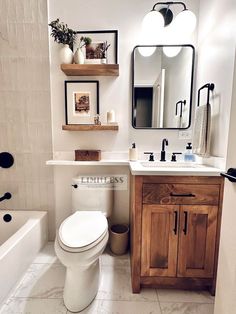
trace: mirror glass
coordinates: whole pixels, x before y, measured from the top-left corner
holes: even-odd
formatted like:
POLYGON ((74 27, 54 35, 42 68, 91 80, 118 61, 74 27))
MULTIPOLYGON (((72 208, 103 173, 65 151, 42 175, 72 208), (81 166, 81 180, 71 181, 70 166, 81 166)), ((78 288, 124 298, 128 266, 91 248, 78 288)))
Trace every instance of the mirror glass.
POLYGON ((149 129, 149 128, 162 129, 185 129, 189 127, 191 123, 192 89, 193 81, 194 53, 194 47, 190 45, 154 45, 152 46, 136 46, 133 51, 133 87, 132 124, 134 128, 149 129))

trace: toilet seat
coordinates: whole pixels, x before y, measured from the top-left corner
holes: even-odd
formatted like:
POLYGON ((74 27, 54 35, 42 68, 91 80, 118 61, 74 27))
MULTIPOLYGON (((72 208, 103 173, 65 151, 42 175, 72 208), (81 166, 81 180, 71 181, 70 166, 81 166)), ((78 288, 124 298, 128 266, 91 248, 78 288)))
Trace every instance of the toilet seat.
POLYGON ((108 231, 108 226, 106 217, 99 211, 76 211, 75 213, 64 220, 60 226, 58 234, 58 238, 60 245, 65 251, 72 252, 82 252, 87 250, 95 246, 104 238, 108 231))

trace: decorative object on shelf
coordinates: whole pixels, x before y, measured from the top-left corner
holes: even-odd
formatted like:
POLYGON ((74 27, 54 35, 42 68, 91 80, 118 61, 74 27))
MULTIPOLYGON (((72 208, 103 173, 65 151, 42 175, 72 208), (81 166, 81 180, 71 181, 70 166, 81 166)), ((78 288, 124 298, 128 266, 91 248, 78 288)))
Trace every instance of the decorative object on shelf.
POLYGON ((115 111, 113 110, 111 110, 107 112, 107 123, 110 124, 115 124, 116 123, 115 118, 115 111))
POLYGON ((68 25, 64 23, 59 21, 59 18, 54 21, 52 21, 49 25, 51 28, 51 34, 50 34, 54 39, 54 41, 60 44, 64 44, 60 51, 60 55, 61 63, 64 64, 71 64, 73 61, 73 53, 71 49, 72 48, 76 38, 76 32, 68 27, 68 25))
POLYGON ((70 49, 68 44, 65 44, 60 50, 59 54, 61 63, 64 64, 72 64, 73 60, 73 53, 71 49, 70 49))
MULTIPOLYGON (((85 64, 98 64, 105 63, 114 64, 118 63, 117 51, 118 43, 118 30, 100 30, 96 31, 77 31, 76 33, 83 38, 90 38, 91 42, 82 46, 85 51, 85 64)), ((80 45, 80 39, 74 43, 74 50, 75 52, 80 45)))
POLYGON ((106 40, 103 44, 101 49, 102 55, 101 63, 104 64, 108 63, 107 57, 107 53, 108 49, 111 45, 112 44, 108 44, 106 40))
POLYGON ((99 81, 65 81, 65 108, 66 124, 94 124, 94 116, 99 113, 99 81))
POLYGON ((75 161, 100 161, 101 159, 101 150, 75 150, 75 161))
POLYGON ((97 125, 101 125, 101 121, 99 119, 99 114, 96 114, 94 118, 94 124, 97 125))
POLYGON ((76 50, 74 54, 74 62, 77 64, 84 64, 85 62, 85 58, 84 54, 82 50, 83 47, 90 45, 92 41, 90 37, 85 37, 81 36, 80 39, 79 46, 76 50))

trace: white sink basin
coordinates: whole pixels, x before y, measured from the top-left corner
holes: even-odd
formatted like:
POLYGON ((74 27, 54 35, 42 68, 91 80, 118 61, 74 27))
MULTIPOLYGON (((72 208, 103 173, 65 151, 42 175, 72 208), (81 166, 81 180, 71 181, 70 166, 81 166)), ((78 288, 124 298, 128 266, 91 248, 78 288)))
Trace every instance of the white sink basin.
POLYGON ((167 168, 199 168, 204 167, 206 166, 190 162, 159 162, 144 161, 139 163, 144 167, 167 168))

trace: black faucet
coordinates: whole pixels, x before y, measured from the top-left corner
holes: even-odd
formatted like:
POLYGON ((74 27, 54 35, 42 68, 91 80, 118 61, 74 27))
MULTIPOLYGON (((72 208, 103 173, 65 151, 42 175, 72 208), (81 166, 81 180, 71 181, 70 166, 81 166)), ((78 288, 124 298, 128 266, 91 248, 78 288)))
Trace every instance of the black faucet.
POLYGON ((162 141, 162 144, 161 157, 160 161, 165 162, 166 161, 165 156, 166 152, 165 151, 165 145, 168 146, 168 141, 165 137, 162 141))

